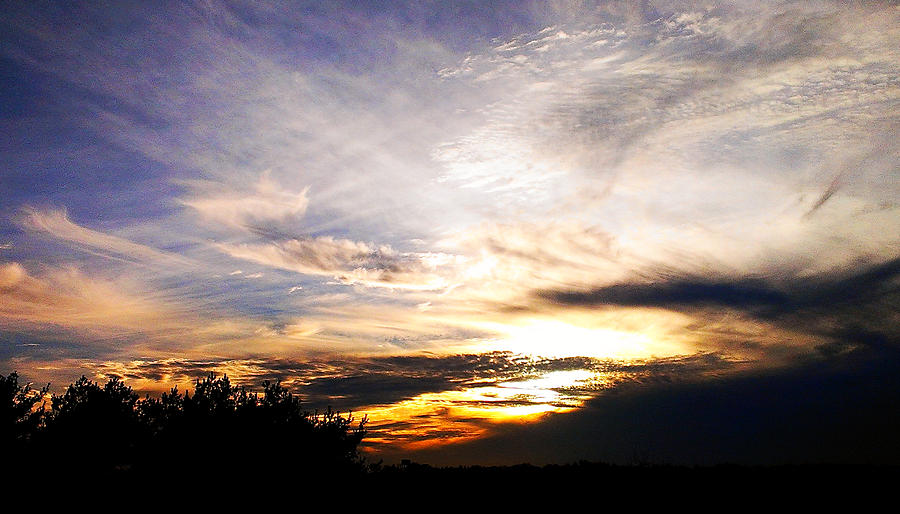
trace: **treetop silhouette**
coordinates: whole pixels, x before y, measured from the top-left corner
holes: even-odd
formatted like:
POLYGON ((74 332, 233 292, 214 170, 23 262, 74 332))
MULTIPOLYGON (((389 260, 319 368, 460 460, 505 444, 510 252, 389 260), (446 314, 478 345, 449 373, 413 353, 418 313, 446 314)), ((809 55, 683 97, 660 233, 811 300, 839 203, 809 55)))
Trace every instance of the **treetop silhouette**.
POLYGON ((277 382, 264 382, 261 394, 248 392, 243 386, 234 386, 226 375, 218 378, 211 374, 196 381, 193 393, 175 388, 157 398, 141 398, 120 379, 113 377, 103 386, 84 377, 69 386, 63 394, 52 396, 50 409, 35 409, 40 397, 27 386, 19 386, 17 373, 0 380, 3 439, 21 455, 29 455, 32 467, 69 472, 75 470, 110 472, 118 471, 151 472, 192 469, 198 466, 224 466, 237 470, 261 469, 281 475, 330 475, 362 472, 364 465, 357 448, 365 435, 366 417, 357 422, 330 409, 323 413, 304 411, 299 397, 277 382))

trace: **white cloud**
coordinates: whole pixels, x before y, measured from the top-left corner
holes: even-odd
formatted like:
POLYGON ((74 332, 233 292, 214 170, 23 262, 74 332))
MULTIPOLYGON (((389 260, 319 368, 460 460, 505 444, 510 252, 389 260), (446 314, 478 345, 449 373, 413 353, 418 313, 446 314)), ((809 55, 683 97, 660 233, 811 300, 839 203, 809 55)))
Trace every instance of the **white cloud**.
POLYGON ((723 274, 764 273, 804 263, 803 273, 889 257, 898 246, 883 235, 900 229, 896 211, 897 183, 891 180, 900 158, 895 141, 900 84, 897 13, 880 4, 848 9, 829 4, 755 4, 751 7, 729 6, 708 10, 676 11, 657 21, 623 28, 607 25, 577 30, 556 26, 495 44, 493 49, 467 56, 457 68, 443 70, 444 81, 466 83, 490 76, 479 88, 503 94, 481 111, 484 121, 469 132, 434 147, 432 157, 445 171, 442 180, 479 196, 495 219, 532 222, 542 217, 602 227, 623 252, 678 266, 701 262, 723 274), (803 217, 824 197, 827 210, 803 217), (840 187, 830 187, 840 177, 840 187))
POLYGON ((447 286, 447 282, 438 272, 440 267, 454 258, 448 255, 424 253, 400 253, 387 246, 376 247, 366 243, 324 236, 315 238, 294 239, 258 244, 239 244, 221 243, 216 245, 220 250, 234 258, 242 259, 268 266, 310 275, 329 276, 347 285, 358 284, 371 287, 382 287, 400 289, 437 290, 447 286))
MULTIPOLYGON (((244 227, 303 216, 308 206, 308 187, 296 192, 286 190, 272 178, 270 172, 264 172, 249 191, 239 191, 221 192, 206 196, 202 194, 181 201, 186 205, 194 209, 204 218, 235 227, 244 227)), ((197 189, 212 188, 211 184, 200 182, 191 183, 197 189)))

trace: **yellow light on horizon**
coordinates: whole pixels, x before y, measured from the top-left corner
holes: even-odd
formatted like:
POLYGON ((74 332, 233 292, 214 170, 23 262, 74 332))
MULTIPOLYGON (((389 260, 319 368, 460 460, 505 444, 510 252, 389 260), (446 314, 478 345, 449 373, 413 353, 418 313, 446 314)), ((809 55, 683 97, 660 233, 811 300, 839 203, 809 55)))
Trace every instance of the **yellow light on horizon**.
POLYGON ((500 423, 525 423, 537 421, 547 414, 569 412, 582 406, 593 394, 577 388, 596 389, 615 380, 617 374, 584 369, 549 371, 532 377, 496 382, 490 381, 482 385, 475 384, 461 389, 427 393, 390 405, 375 406, 359 412, 368 416, 375 436, 369 441, 397 448, 418 449, 462 442, 480 438, 492 431, 492 425, 500 423), (398 423, 406 422, 416 420, 408 427, 398 427, 398 423))
POLYGON ((530 319, 520 324, 482 323, 478 325, 507 335, 495 341, 495 349, 514 353, 552 358, 573 357, 584 357, 629 360, 680 354, 681 350, 659 342, 647 334, 635 332, 629 332, 600 328, 589 328, 555 320, 530 319))

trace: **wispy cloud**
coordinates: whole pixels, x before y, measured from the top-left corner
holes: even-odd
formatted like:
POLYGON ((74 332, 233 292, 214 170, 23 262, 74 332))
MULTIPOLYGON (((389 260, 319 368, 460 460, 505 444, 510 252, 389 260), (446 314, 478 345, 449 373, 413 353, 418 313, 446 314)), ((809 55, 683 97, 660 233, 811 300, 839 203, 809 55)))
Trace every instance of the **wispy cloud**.
POLYGON ((77 247, 94 254, 114 259, 124 259, 145 264, 187 266, 193 263, 183 256, 162 251, 121 238, 87 228, 72 222, 65 211, 60 209, 48 209, 42 210, 26 207, 19 218, 19 224, 24 229, 37 234, 49 236, 73 244, 77 247))
MULTIPOLYGON (((280 222, 290 218, 301 217, 306 211, 309 201, 307 196, 308 188, 296 192, 286 191, 266 172, 261 175, 258 182, 254 185, 251 192, 223 192, 209 196, 200 195, 182 200, 184 204, 194 209, 205 218, 235 227, 241 228, 272 222, 280 222)), ((192 182, 192 189, 210 189, 214 185, 201 182, 192 182)))
POLYGON ((176 313, 154 301, 123 290, 122 285, 106 280, 89 277, 73 268, 51 269, 37 276, 30 273, 19 263, 13 262, 0 265, 0 296, 3 300, 0 310, 0 323, 6 329, 16 329, 34 333, 58 330, 79 333, 96 342, 113 343, 120 337, 133 340, 143 334, 151 337, 168 337, 167 331, 175 332, 178 324, 176 313))
POLYGON ((341 283, 401 289, 432 290, 442 289, 448 285, 444 278, 435 272, 442 264, 453 263, 454 257, 450 255, 425 253, 398 253, 388 246, 376 247, 370 244, 325 236, 316 238, 296 239, 260 244, 218 244, 218 248, 232 257, 305 274, 332 277, 341 283))
POLYGON ((242 352, 247 345, 266 344, 269 351, 291 353, 291 344, 285 344, 283 335, 270 329, 271 321, 223 308, 208 300, 186 297, 178 290, 158 289, 131 276, 109 277, 81 270, 73 266, 58 267, 41 266, 33 272, 18 262, 0 263, 0 331, 17 334, 39 343, 32 349, 13 352, 12 356, 19 358, 40 358, 73 356, 99 358, 118 358, 129 355, 162 356, 175 352, 181 355, 196 353, 204 354, 231 355, 242 352))

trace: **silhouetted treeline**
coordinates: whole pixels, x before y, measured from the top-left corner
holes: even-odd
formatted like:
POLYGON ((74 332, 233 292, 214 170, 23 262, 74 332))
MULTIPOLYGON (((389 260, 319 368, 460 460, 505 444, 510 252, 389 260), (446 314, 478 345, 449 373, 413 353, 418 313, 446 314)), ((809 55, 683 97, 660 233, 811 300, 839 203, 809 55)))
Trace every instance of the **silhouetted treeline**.
POLYGON ((324 476, 360 473, 364 466, 357 449, 365 433, 365 418, 358 423, 331 410, 321 413, 311 413, 303 409, 299 398, 278 383, 264 382, 262 393, 252 393, 231 384, 227 376, 198 380, 193 391, 183 393, 174 389, 158 398, 140 398, 131 388, 115 377, 102 386, 83 377, 46 403, 41 397, 47 390, 35 391, 18 383, 18 375, 13 373, 5 377, 0 375, 2 440, 6 455, 14 457, 11 463, 25 472, 74 473, 116 473, 121 475, 166 474, 203 470, 206 475, 250 471, 275 476, 324 476))

